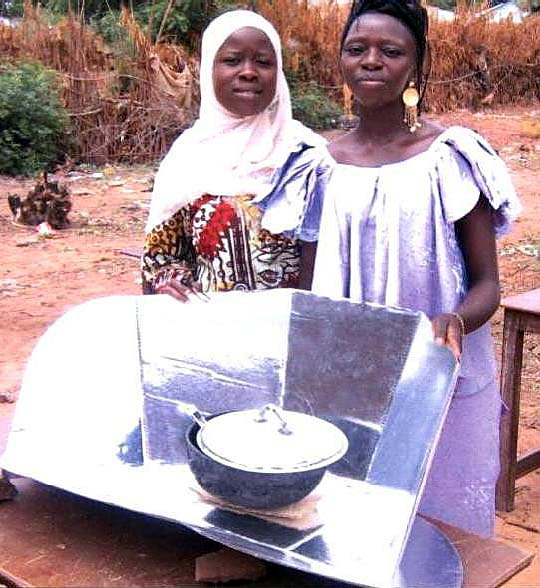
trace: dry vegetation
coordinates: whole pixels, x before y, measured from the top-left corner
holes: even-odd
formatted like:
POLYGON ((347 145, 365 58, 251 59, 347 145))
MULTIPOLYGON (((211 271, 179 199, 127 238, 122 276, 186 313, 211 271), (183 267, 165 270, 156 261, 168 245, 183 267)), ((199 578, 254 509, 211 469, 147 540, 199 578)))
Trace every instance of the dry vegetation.
MULTIPOLYGON (((152 44, 128 12, 124 11, 121 21, 126 32, 124 48, 114 55, 99 36, 73 16, 50 28, 28 1, 22 25, 14 28, 0 26, 0 53, 4 59, 34 58, 57 71, 60 77, 64 101, 72 118, 75 143, 74 156, 81 160, 96 163, 121 161, 131 163, 156 160, 165 152, 182 127, 190 124, 197 110, 197 55, 189 55, 184 48, 163 43, 152 44)), ((459 108, 479 108, 483 105, 523 105, 535 103, 540 99, 540 17, 530 17, 522 24, 494 24, 461 9, 458 20, 451 23, 432 21, 430 33, 432 52, 431 78, 426 95, 426 107, 433 112, 442 112, 459 108)), ((258 9, 275 24, 283 40, 286 66, 301 82, 314 81, 345 106, 346 112, 350 107, 350 97, 344 90, 337 63, 339 36, 348 8, 329 0, 313 5, 304 0, 259 0, 258 9)))
POLYGON ((194 58, 187 56, 182 48, 165 44, 153 46, 126 9, 121 16, 121 23, 125 30, 125 45, 119 55, 114 55, 101 38, 75 17, 66 18, 54 27, 49 27, 38 11, 27 2, 21 27, 0 27, 0 53, 4 58, 36 60, 58 72, 64 103, 71 116, 74 141, 73 155, 82 160, 99 164, 113 161, 146 162, 159 158, 177 135, 181 128, 191 123, 196 109, 194 75, 195 66, 194 58))
MULTIPOLYGON (((433 112, 443 112, 463 108, 477 109, 481 104, 500 105, 525 105, 540 101, 540 16, 530 17, 521 24, 508 22, 497 24, 475 15, 471 10, 460 7, 455 22, 445 22, 432 19, 430 23, 431 75, 426 94, 427 109, 433 112)), ((313 6, 302 0, 260 0, 259 8, 277 27, 284 41, 286 65, 305 80, 314 80, 322 86, 332 91, 337 98, 347 99, 337 65, 338 46, 342 27, 347 15, 348 7, 328 1, 313 6)))
POLYGON ((430 110, 439 112, 465 108, 477 109, 482 103, 496 105, 528 105, 540 101, 540 16, 528 17, 522 24, 504 23, 491 23, 482 18, 475 17, 467 12, 462 12, 456 21, 449 23, 434 21, 431 25, 430 41, 433 58, 431 78, 427 94, 427 103, 430 110))

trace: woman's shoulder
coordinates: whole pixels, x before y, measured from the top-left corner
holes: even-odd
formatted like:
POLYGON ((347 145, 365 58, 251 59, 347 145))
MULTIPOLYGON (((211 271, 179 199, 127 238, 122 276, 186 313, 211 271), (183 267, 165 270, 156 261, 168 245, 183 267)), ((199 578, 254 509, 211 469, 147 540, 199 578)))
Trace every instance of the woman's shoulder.
POLYGON ((439 155, 450 152, 454 155, 465 155, 467 159, 476 155, 480 156, 487 153, 491 156, 498 156, 497 152, 482 135, 475 130, 467 127, 458 125, 444 126, 436 122, 429 121, 415 135, 411 142, 411 149, 418 153, 432 153, 439 155))
POLYGON ((426 150, 430 147, 432 143, 436 142, 441 135, 448 131, 448 127, 444 126, 437 122, 431 121, 425 121, 419 129, 409 135, 411 144, 416 145, 419 151, 426 150))
POLYGON ((471 181, 478 183, 479 178, 489 178, 496 183, 500 177, 508 175, 506 165, 497 152, 483 136, 473 129, 458 125, 454 125, 446 128, 437 136, 429 149, 433 155, 432 162, 438 175, 449 176, 455 175, 462 181, 467 178, 471 181))
POLYGON ((418 131, 402 138, 391 147, 387 146, 380 158, 374 155, 367 145, 363 145, 356 131, 351 131, 336 138, 328 146, 328 153, 335 162, 345 164, 350 163, 360 166, 365 165, 356 161, 368 161, 365 167, 384 167, 388 165, 402 165, 419 161, 418 157, 422 157, 424 168, 426 155, 439 172, 446 162, 457 159, 470 161, 481 160, 483 165, 489 165, 489 160, 501 164, 497 153, 485 138, 473 129, 457 125, 446 127, 431 121, 426 121, 418 131), (363 156, 362 152, 363 148, 366 152, 363 156))
POLYGON ((435 150, 437 154, 435 162, 436 172, 439 177, 438 182, 444 192, 450 199, 454 199, 458 194, 463 201, 466 193, 470 194, 471 202, 476 202, 479 193, 485 197, 496 213, 494 222, 497 235, 505 234, 509 229, 510 223, 520 214, 521 206, 515 191, 508 168, 497 152, 483 136, 473 129, 460 126, 452 126, 445 130, 438 139, 439 148, 435 150), (453 190, 459 186, 459 190, 453 190))
POLYGON ((435 142, 436 146, 440 145, 449 148, 453 151, 467 155, 472 157, 476 154, 481 155, 487 154, 491 156, 498 157, 498 153, 491 145, 488 140, 477 131, 471 128, 458 125, 453 125, 446 128, 440 133, 435 142))
POLYGON ((338 137, 331 142, 328 147, 329 153, 337 163, 356 165, 360 167, 373 168, 379 168, 391 165, 405 163, 418 155, 428 152, 446 130, 442 125, 427 121, 417 132, 404 134, 400 137, 392 139, 390 143, 374 145, 363 141, 360 134, 353 130, 338 137))

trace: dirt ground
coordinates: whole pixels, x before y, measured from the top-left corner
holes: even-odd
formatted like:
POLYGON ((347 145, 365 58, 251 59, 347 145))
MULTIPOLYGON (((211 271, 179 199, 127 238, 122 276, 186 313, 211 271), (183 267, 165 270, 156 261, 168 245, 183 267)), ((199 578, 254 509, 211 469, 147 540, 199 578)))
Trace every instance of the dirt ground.
MULTIPOLYGON (((13 411, 25 364, 36 341, 49 325, 69 308, 88 299, 106 295, 140 293, 138 260, 121 253, 122 249, 141 246, 150 195, 149 189, 154 172, 152 167, 131 168, 112 166, 98 169, 81 166, 58 176, 71 192, 74 207, 70 215, 72 223, 69 229, 55 232, 50 238, 41 238, 34 229, 13 225, 7 201, 8 192, 24 196, 34 181, 0 177, 0 237, 2 244, 0 272, 0 315, 2 319, 0 361, 0 416, 13 411)), ((540 287, 540 107, 536 109, 514 109, 494 112, 456 113, 436 118, 445 124, 464 124, 482 133, 500 153, 509 166, 517 189, 524 205, 524 212, 511 233, 499 242, 499 257, 503 297, 540 287)), ((515 512, 497 516, 497 538, 536 553, 540 547, 540 470, 518 480, 515 512)), ((540 339, 531 336, 526 339, 525 365, 522 380, 522 398, 520 448, 522 452, 540 447, 540 339)), ((508 586, 540 586, 540 563, 535 559, 531 566, 509 581, 508 586)), ((492 320, 499 352, 503 317, 500 310, 492 320)))

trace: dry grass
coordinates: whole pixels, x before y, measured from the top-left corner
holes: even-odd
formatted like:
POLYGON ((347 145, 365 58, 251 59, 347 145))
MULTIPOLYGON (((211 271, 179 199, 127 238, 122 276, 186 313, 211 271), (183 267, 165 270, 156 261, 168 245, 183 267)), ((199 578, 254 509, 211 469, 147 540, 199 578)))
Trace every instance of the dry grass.
POLYGON ((428 88, 427 103, 431 110, 440 112, 462 108, 478 109, 483 103, 493 105, 527 105, 540 100, 540 17, 530 17, 521 24, 506 23, 491 23, 482 18, 473 17, 470 13, 466 13, 452 23, 432 22, 430 40, 433 59, 432 64, 431 82, 428 88))
POLYGON ((322 86, 334 89, 342 84, 337 75, 338 65, 338 48, 340 32, 349 9, 331 0, 317 4, 310 4, 304 0, 259 0, 258 5, 259 11, 275 25, 283 41, 285 67, 297 74, 302 81, 316 81, 322 86))
MULTIPOLYGON (((426 95, 426 103, 429 110, 440 112, 463 108, 477 109, 483 105, 531 104, 540 100, 540 17, 530 17, 521 24, 506 23, 496 24, 476 16, 469 10, 461 7, 456 20, 451 23, 433 20, 430 24, 430 40, 432 59, 431 76, 426 95)), ((298 73, 300 79, 313 80, 333 92, 335 99, 343 97, 342 82, 337 60, 340 34, 348 12, 348 5, 338 5, 332 0, 311 5, 304 0, 259 0, 259 8, 276 26, 284 41, 286 66, 298 73)))
POLYGON ((155 46, 151 44, 127 10, 123 11, 121 22, 126 32, 125 47, 120 56, 114 56, 102 39, 75 17, 66 18, 53 28, 49 27, 36 9, 27 3, 22 25, 16 28, 0 27, 0 52, 4 59, 31 59, 39 61, 58 73, 64 103, 71 116, 74 141, 73 156, 78 159, 99 164, 115 161, 134 163, 158 159, 169 147, 182 128, 191 123, 196 109, 197 88, 192 73, 195 61, 180 48, 165 45, 155 46))

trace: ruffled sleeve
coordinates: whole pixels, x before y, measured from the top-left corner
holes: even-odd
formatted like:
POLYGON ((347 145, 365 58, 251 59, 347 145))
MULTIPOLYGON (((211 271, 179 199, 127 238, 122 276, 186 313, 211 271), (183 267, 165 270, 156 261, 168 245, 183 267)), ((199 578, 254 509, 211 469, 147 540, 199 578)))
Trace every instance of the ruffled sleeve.
POLYGON ((448 222, 454 222, 463 217, 474 208, 481 194, 484 195, 494 210, 495 229, 497 237, 508 233, 511 224, 521 212, 521 205, 515 192, 507 166, 485 139, 473 131, 462 127, 451 127, 441 135, 438 144, 437 177, 445 215, 448 222))
POLYGON ((303 144, 295 151, 291 153, 284 165, 273 175, 271 191, 262 198, 258 198, 252 201, 262 210, 261 227, 274 234, 283 234, 289 237, 311 242, 317 241, 324 195, 333 165, 326 147, 316 147, 303 144))

